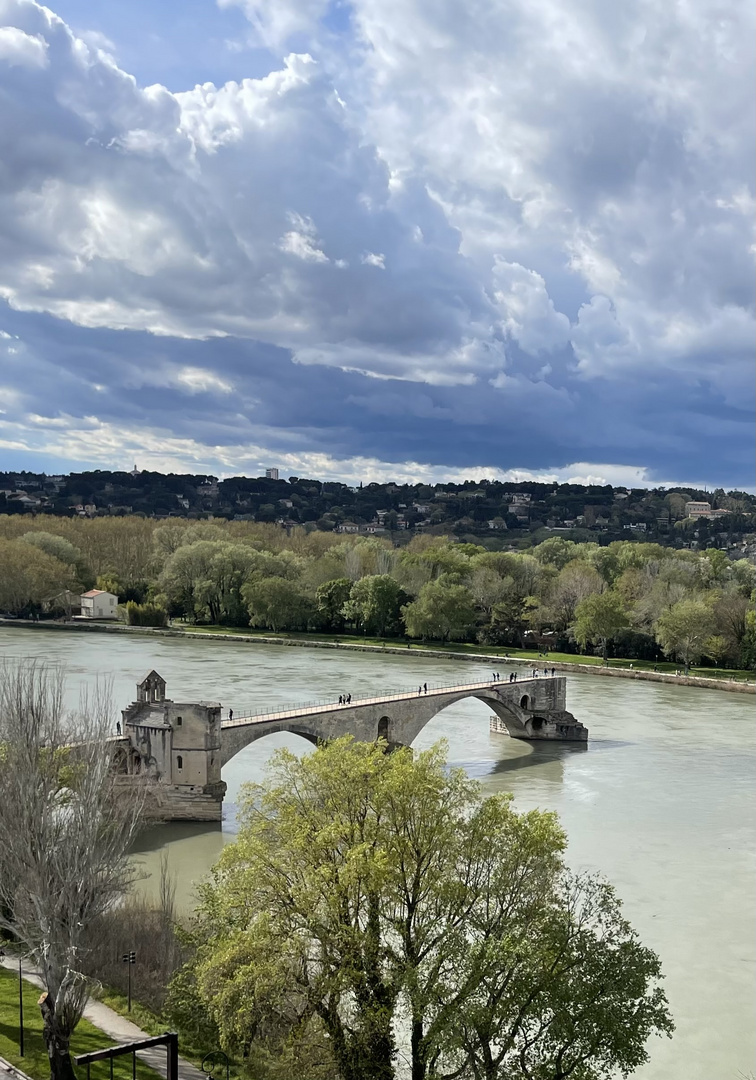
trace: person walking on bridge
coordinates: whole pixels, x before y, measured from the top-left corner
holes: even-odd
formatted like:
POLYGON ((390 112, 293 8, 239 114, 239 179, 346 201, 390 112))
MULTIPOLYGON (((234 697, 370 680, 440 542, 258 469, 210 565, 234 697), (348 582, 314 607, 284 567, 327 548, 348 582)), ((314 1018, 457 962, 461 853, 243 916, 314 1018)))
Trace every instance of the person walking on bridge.
POLYGON ((427 683, 424 683, 423 686, 423 690, 427 695, 428 690, 427 683))
POLYGON ((228 720, 231 721, 233 720, 233 709, 229 709, 228 720))

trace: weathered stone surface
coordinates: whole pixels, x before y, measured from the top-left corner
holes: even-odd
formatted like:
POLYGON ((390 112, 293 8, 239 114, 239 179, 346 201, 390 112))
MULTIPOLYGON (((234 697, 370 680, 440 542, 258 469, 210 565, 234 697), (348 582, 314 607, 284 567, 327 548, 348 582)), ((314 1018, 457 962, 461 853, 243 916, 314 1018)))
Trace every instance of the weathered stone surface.
POLYGON ((393 744, 410 745, 429 721, 449 705, 469 697, 475 697, 489 704, 511 737, 530 740, 559 739, 587 741, 588 730, 566 711, 566 678, 556 676, 510 682, 488 682, 430 690, 426 693, 402 695, 357 701, 345 706, 333 705, 299 711, 283 712, 255 718, 240 718, 222 723, 221 762, 225 764, 247 745, 273 732, 291 731, 317 743, 350 734, 360 741, 373 741, 381 736, 393 744))
POLYGON ((145 782, 147 817, 157 820, 220 821, 226 785, 221 778, 221 768, 247 745, 271 733, 285 731, 295 733, 315 744, 349 734, 359 741, 372 742, 383 737, 391 746, 410 745, 425 726, 443 709, 470 696, 488 703, 496 719, 492 729, 525 740, 587 741, 589 731, 566 710, 566 678, 556 676, 512 681, 489 681, 358 700, 343 705, 337 704, 290 710, 220 722, 221 708, 217 702, 177 703, 165 697, 165 682, 152 670, 137 687, 137 700, 123 711, 123 734, 113 740, 113 767, 123 776, 123 782, 145 782))

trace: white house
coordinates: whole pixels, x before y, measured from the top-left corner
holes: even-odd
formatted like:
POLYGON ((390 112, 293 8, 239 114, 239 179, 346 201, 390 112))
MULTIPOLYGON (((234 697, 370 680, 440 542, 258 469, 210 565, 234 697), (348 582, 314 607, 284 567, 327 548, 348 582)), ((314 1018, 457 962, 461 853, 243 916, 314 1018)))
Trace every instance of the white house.
POLYGON ((93 589, 81 595, 81 617, 92 619, 117 619, 118 597, 108 591, 93 589))

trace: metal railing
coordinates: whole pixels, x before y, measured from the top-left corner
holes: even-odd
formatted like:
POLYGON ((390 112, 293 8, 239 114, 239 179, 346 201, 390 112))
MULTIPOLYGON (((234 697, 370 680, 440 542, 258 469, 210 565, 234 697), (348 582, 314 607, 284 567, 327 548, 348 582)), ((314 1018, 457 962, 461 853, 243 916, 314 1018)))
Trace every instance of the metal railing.
POLYGON ((467 683, 451 685, 439 684, 422 684, 424 688, 421 694, 417 687, 388 690, 381 694, 372 694, 366 697, 355 697, 347 704, 336 701, 330 698, 322 698, 296 703, 272 710, 267 706, 245 709, 233 708, 234 720, 222 720, 222 727, 242 726, 252 722, 285 718, 328 710, 350 709, 356 706, 410 699, 433 694, 504 686, 530 684, 552 678, 551 674, 519 678, 511 684, 507 678, 496 681, 490 679, 467 683))

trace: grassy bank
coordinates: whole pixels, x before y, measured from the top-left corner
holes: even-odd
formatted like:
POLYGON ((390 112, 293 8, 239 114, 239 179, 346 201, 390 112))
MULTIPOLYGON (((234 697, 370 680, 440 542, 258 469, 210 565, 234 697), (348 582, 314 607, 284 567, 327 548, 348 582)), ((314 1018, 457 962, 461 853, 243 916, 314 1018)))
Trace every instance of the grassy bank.
MULTIPOLYGON (((531 661, 541 667, 551 662, 560 664, 585 665, 600 667, 604 664, 600 657, 552 651, 543 655, 537 651, 510 647, 494 647, 462 642, 436 643, 405 642, 401 639, 379 638, 362 635, 337 634, 338 635, 285 632, 278 633, 247 628, 194 625, 173 622, 172 629, 192 634, 224 635, 284 641, 317 642, 347 646, 371 646, 378 648, 406 649, 408 653, 425 651, 444 652, 452 656, 456 654, 485 656, 525 663, 531 661)), ((666 661, 649 661, 612 658, 607 665, 612 668, 673 674, 680 669, 680 664, 666 661)), ((691 666, 690 676, 745 681, 754 681, 755 674, 746 670, 691 666)))
MULTIPOLYGON (((50 1073, 49 1062, 42 1035, 42 1017, 37 1003, 41 992, 39 988, 23 979, 24 1042, 24 1057, 19 1056, 19 999, 17 975, 0 966, 0 1055, 35 1080, 49 1080, 50 1073)), ((71 1051, 74 1056, 102 1049, 115 1044, 111 1037, 83 1019, 76 1028, 71 1045, 71 1051)), ((132 1080, 132 1058, 126 1055, 113 1061, 113 1080, 132 1080)), ((106 1061, 92 1064, 90 1068, 90 1080, 110 1080, 110 1064, 106 1061)), ((160 1080, 159 1074, 137 1059, 137 1076, 143 1080, 160 1080)), ((79 1069, 79 1076, 86 1076, 86 1069, 79 1069)), ((164 1026, 154 1034, 162 1034, 166 1030, 164 1026)))

